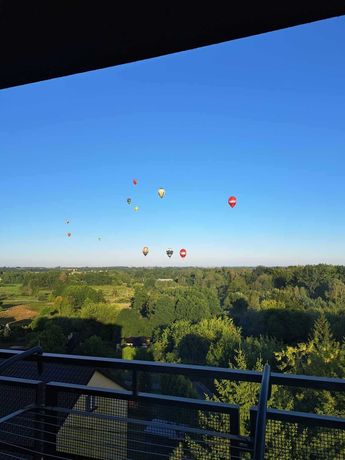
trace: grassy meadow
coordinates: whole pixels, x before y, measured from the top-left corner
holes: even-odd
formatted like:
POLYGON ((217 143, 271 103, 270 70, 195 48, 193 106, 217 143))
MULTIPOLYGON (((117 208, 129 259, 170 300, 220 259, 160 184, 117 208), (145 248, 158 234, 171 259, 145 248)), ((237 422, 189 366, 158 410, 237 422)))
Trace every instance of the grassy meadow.
MULTIPOLYGON (((2 303, 0 306, 0 325, 2 325, 16 321, 29 321, 39 315, 44 314, 44 310, 54 305, 50 300, 50 295, 52 291, 39 289, 38 294, 31 294, 23 288, 22 284, 6 284, 0 286, 0 300, 2 303)), ((130 300, 134 293, 132 288, 122 285, 118 286, 110 285, 93 285, 92 287, 103 292, 105 298, 109 308, 119 311, 130 307, 130 300)))

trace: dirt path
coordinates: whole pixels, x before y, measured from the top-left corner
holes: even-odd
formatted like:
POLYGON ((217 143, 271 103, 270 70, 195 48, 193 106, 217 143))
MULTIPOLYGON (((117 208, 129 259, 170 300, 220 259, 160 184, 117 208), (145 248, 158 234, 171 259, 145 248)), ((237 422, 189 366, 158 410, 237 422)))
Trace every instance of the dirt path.
POLYGON ((37 316, 38 314, 37 312, 30 309, 28 305, 22 304, 23 305, 18 305, 10 308, 6 310, 0 312, 0 319, 14 319, 15 321, 19 321, 27 319, 31 319, 37 316))

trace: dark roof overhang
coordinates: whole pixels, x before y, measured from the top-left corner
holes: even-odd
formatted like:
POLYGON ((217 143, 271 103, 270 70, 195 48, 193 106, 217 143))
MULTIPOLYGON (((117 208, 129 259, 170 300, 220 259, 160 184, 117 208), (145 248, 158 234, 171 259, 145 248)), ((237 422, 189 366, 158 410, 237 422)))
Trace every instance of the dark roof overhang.
POLYGON ((112 66, 212 44, 345 14, 345 2, 337 0, 272 1, 245 0, 168 2, 164 1, 68 0, 0 0, 0 89, 112 66))

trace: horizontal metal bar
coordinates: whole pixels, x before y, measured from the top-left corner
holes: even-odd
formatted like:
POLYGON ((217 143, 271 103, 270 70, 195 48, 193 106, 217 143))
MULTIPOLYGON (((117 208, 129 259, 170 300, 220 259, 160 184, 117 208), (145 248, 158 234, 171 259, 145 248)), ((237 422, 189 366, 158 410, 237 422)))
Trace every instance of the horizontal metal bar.
POLYGON ((123 390, 118 390, 87 386, 83 385, 70 384, 57 382, 51 382, 46 385, 46 389, 49 390, 72 393, 82 395, 80 394, 99 396, 108 398, 140 401, 155 404, 159 404, 177 407, 178 406, 195 410, 202 410, 225 413, 239 413, 239 406, 205 400, 201 400, 167 395, 159 395, 139 392, 134 396, 131 391, 123 390))
MULTIPOLYGON (((126 360, 118 359, 59 354, 44 353, 38 357, 44 363, 64 364, 74 366, 85 366, 97 368, 107 368, 157 373, 168 374, 178 374, 193 377, 203 377, 215 379, 225 379, 233 381, 245 381, 261 384, 262 373, 256 371, 242 370, 204 366, 155 362, 151 361, 126 360)), ((345 379, 289 374, 275 373, 271 373, 271 381, 272 385, 277 385, 329 390, 330 391, 345 391, 345 379)), ((12 350, 0 349, 0 358, 10 358, 8 357, 19 355, 21 352, 17 350, 12 350)), ((24 360, 37 361, 38 356, 27 356, 24 360)))
POLYGON ((13 458, 17 460, 22 460, 22 457, 20 457, 1 451, 1 456, 3 456, 13 458))
MULTIPOLYGON (((89 431, 94 435, 97 431, 97 426, 81 426, 74 423, 70 426, 67 421, 63 426, 66 430, 73 432, 82 433, 87 440, 89 431)), ((133 433, 142 435, 145 433, 142 430, 133 430, 128 427, 129 424, 127 420, 126 420, 121 423, 126 424, 125 436, 134 443, 140 443, 154 445, 158 445, 151 442, 136 441, 131 436, 133 433)), ((14 423, 10 422, 6 422, 6 425, 12 426, 18 428, 23 428, 29 430, 54 435, 54 432, 38 428, 34 428, 29 425, 14 423)), ((123 430, 108 429, 104 426, 98 430, 100 437, 104 433, 120 436, 124 434, 123 430)), ((60 429, 62 425, 52 424, 45 421, 41 424, 57 427, 60 429)), ((160 427, 173 431, 170 425, 164 424, 159 424, 160 427)), ((211 440, 198 439, 198 442, 203 443, 211 442, 211 440)), ((80 440, 80 438, 76 438, 69 434, 68 439, 80 440)), ((147 436, 155 437, 158 435, 145 432, 147 436)), ((32 423, 32 419, 23 419, 27 422, 32 423)), ((206 431, 202 434, 209 436, 209 432, 206 431)), ((10 434, 15 435, 14 431, 10 434)), ((168 438, 169 436, 162 436, 163 437, 168 438)), ((167 447, 175 447, 173 446, 164 446, 167 447)), ((242 450, 249 450, 249 448, 245 449, 242 450)), ((231 438, 232 440, 236 438, 231 438)), ((218 435, 214 437, 218 437, 218 435)))
MULTIPOLYGON (((32 453, 37 454, 42 458, 53 458, 58 459, 69 460, 73 457, 65 457, 58 456, 52 453, 51 454, 35 450, 16 444, 16 449, 20 451, 32 453)), ((126 450, 129 451, 141 454, 157 456, 161 458, 165 458, 170 459, 172 455, 168 454, 164 454, 160 452, 155 452, 154 450, 146 451, 131 447, 131 448, 127 446, 126 450)), ((118 447, 118 445, 109 443, 102 441, 101 445, 103 449, 112 449, 113 453, 118 447)), ((8 432, 3 432, 9 435, 16 436, 20 438, 36 441, 36 438, 16 433, 8 432)), ((1 440, 0 445, 3 444, 13 447, 14 446, 11 442, 1 440)), ((94 442, 88 441, 86 439, 82 438, 83 445, 84 444, 94 445, 94 442)), ((40 442, 46 443, 53 446, 57 444, 46 440, 40 442)), ((61 446, 61 453, 69 455, 68 452, 64 452, 61 446)), ((83 457, 87 459, 89 457, 83 457)))
POLYGON ((42 384, 42 382, 38 380, 26 379, 19 378, 13 377, 0 376, 0 385, 14 386, 29 387, 35 388, 42 384))
MULTIPOLYGON (((315 427, 324 427, 336 429, 340 429, 345 430, 345 418, 342 418, 333 416, 314 414, 309 413, 294 411, 287 411, 269 408, 267 411, 267 420, 273 420, 285 422, 290 423, 300 423, 315 427)), ((257 412, 257 407, 253 407, 250 411, 257 412)))
POLYGON ((22 409, 20 409, 7 415, 0 418, 0 424, 5 423, 9 420, 10 420, 18 416, 31 410, 35 408, 35 404, 31 404, 22 409))
POLYGON ((271 373, 271 382, 273 385, 290 386, 299 387, 303 387, 315 389, 320 389, 332 391, 345 391, 345 379, 321 377, 308 375, 282 374, 280 373, 271 373))
MULTIPOLYGON (((25 453, 23 454, 30 455, 28 454, 33 455, 39 454, 43 459, 43 454, 39 451, 16 444, 14 444, 10 442, 2 440, 0 440, 0 446, 4 445, 10 447, 11 451, 25 453)), ((70 460, 72 459, 69 457, 63 457, 52 454, 46 453, 44 453, 44 460, 45 459, 49 458, 49 459, 70 460)), ((1 454, 3 453, 0 450, 1 454)))
MULTIPOLYGON (((140 419, 135 419, 126 417, 106 415, 105 414, 93 413, 77 410, 72 410, 48 407, 47 409, 51 411, 62 412, 63 416, 56 415, 55 418, 60 418, 64 422, 59 424, 48 422, 42 419, 48 415, 44 414, 38 414, 44 426, 49 426, 61 428, 62 425, 66 420, 68 416, 75 417, 92 417, 107 422, 113 422, 126 424, 126 432, 130 434, 134 433, 143 435, 143 431, 130 428, 131 425, 138 425, 144 427, 149 426, 153 424, 152 420, 148 421, 140 419)), ((239 442, 239 449, 252 452, 252 439, 245 436, 231 434, 215 431, 174 424, 170 422, 166 423, 160 423, 154 422, 155 426, 160 426, 169 430, 173 430, 182 433, 187 433, 191 435, 207 436, 207 441, 199 438, 198 442, 205 443, 213 442, 208 438, 213 437, 218 439, 222 439, 239 442)), ((65 426, 72 431, 82 432, 89 430, 97 431, 97 425, 91 425, 91 427, 77 425, 73 420, 73 424, 65 426)), ((32 422, 32 418, 27 418, 19 416, 15 418, 28 422, 32 422)), ((108 433, 116 434, 121 432, 107 429, 108 433)), ((155 434, 145 433, 148 435, 155 437, 155 434)), ((103 433, 105 424, 102 429, 98 430, 103 433)), ((12 421, 5 424, 13 425, 12 421)), ((31 412, 33 416, 36 414, 31 412)), ((53 418, 55 416, 48 416, 53 418)))
MULTIPOLYGON (((80 443, 82 439, 83 444, 88 444, 92 446, 98 445, 95 439, 89 442, 89 432, 95 435, 95 427, 83 427, 79 426, 77 430, 76 428, 68 426, 63 426, 68 441, 76 441, 80 443), (69 433, 66 433, 70 431, 76 431, 80 436, 78 437, 74 436, 69 433)), ((173 449, 177 446, 175 445, 159 444, 147 441, 142 441, 131 438, 129 438, 131 443, 136 444, 140 444, 173 449)), ((106 433, 115 435, 114 439, 117 441, 122 438, 128 441, 128 428, 126 432, 120 431, 108 430, 107 428, 106 433)), ((37 429, 26 425, 21 425, 10 423, 8 425, 18 428, 23 428, 26 430, 36 431, 50 435, 54 435, 54 433, 49 431, 37 429)), ((106 443, 102 440, 102 434, 104 434, 105 430, 99 432, 99 444, 104 448, 112 448, 113 451, 116 450, 117 445, 106 443)), ((36 440, 36 437, 23 435, 13 430, 12 432, 3 431, 9 435, 21 437, 32 440, 36 440)), ((53 445, 56 443, 45 440, 41 440, 42 443, 47 443, 53 445)), ((142 435, 145 433, 137 431, 142 435)))
MULTIPOLYGON (((66 414, 66 418, 70 415, 80 417, 93 418, 109 422, 118 422, 145 427, 151 426, 153 422, 145 420, 128 417, 111 415, 94 412, 91 413, 86 411, 66 409, 54 407, 47 407, 46 410, 53 411, 60 413, 66 414)), ((209 430, 170 423, 164 424, 163 422, 164 427, 183 433, 187 433, 201 436, 206 435, 212 437, 221 438, 227 440, 235 440, 244 444, 247 444, 251 449, 252 442, 248 437, 221 432, 219 431, 209 430)))
MULTIPOLYGON (((260 383, 262 374, 256 371, 242 370, 237 370, 233 369, 207 366, 189 365, 183 364, 165 363, 150 361, 127 360, 108 358, 93 357, 74 355, 43 353, 41 357, 43 363, 49 363, 62 364, 76 366, 84 366, 100 368, 108 368, 128 370, 135 370, 145 372, 162 373, 186 375, 192 377, 204 377, 222 379, 227 379, 235 381, 244 381, 260 383)), ((0 349, 0 357, 7 358, 11 355, 21 353, 16 350, 10 350, 0 349)), ((26 359, 32 362, 36 360, 35 356, 31 356, 26 359)))
MULTIPOLYGON (((176 444, 169 445, 150 441, 143 441, 136 439, 132 436, 133 433, 142 435, 151 436, 155 441, 158 435, 128 428, 127 420, 126 422, 126 428, 125 432, 120 430, 108 429, 104 430, 105 426, 98 432, 101 445, 104 446, 102 439, 102 435, 106 430, 107 434, 115 435, 115 439, 123 438, 135 444, 140 444, 153 446, 163 448, 175 449, 176 444)), ((69 441, 72 440, 80 442, 82 438, 71 435, 69 432, 76 432, 76 434, 82 434, 83 443, 95 445, 95 441, 88 442, 89 436, 89 432, 95 434, 97 430, 97 425, 89 426, 79 426, 74 423, 71 426, 67 424, 64 425, 64 429, 69 433, 67 437, 69 441)), ((248 452, 252 452, 250 441, 248 438, 237 436, 226 437, 227 442, 236 440, 240 444, 236 447, 239 451, 248 452)), ((217 432, 213 435, 214 439, 210 439, 213 431, 205 430, 199 430, 202 437, 207 436, 207 439, 197 439, 197 443, 202 444, 210 445, 214 443, 218 443, 221 438, 217 432)), ((53 432, 37 428, 34 428, 29 425, 6 422, 6 425, 47 434, 54 434, 53 432)), ((155 423, 155 426, 159 426, 163 429, 178 431, 169 424, 159 423, 155 423)), ((170 439, 168 435, 164 436, 160 434, 159 438, 170 439)), ((16 434, 14 431, 9 433, 15 436, 16 434)), ((31 418, 26 421, 32 422, 31 418)), ((55 425, 60 428, 61 428, 61 425, 55 425)), ((44 426, 48 423, 44 422, 44 426)), ((152 422, 148 422, 149 426, 152 422)), ((181 433, 185 433, 184 429, 181 433)))
POLYGON ((77 394, 81 394, 111 398, 116 398, 130 400, 134 399, 132 391, 122 390, 118 390, 106 388, 96 387, 84 385, 64 383, 60 382, 53 381, 46 384, 46 390, 51 390, 57 392, 64 392, 77 394))
POLYGON ((9 357, 4 361, 0 363, 0 372, 1 372, 15 363, 22 360, 34 355, 41 355, 43 351, 41 347, 40 346, 36 346, 24 351, 19 351, 15 354, 9 357))

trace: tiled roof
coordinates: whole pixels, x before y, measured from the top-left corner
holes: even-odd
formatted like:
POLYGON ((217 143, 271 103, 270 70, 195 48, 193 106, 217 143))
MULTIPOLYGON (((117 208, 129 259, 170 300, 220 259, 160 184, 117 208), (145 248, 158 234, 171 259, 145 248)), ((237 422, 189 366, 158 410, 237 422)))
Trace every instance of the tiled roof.
MULTIPOLYGON (((3 371, 0 375, 18 378, 40 380, 46 383, 53 381, 57 381, 65 383, 69 383, 86 385, 89 381, 95 370, 94 368, 90 368, 79 366, 74 366, 44 363, 43 366, 43 371, 41 375, 38 374, 37 363, 26 361, 19 361, 3 371)), ((0 358, 0 364, 4 361, 0 358)))
MULTIPOLYGON (((87 385, 96 369, 84 367, 43 363, 43 373, 39 375, 36 363, 25 361, 15 363, 10 367, 4 370, 1 375, 3 376, 43 381, 45 383, 52 381, 56 381, 64 383, 87 385)), ((4 385, 0 383, 0 417, 8 414, 27 405, 35 402, 35 391, 31 389, 26 389, 4 385)), ((68 398, 70 407, 74 407, 75 397, 68 398)))

